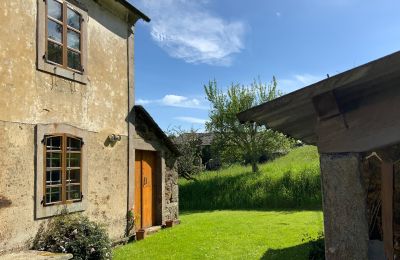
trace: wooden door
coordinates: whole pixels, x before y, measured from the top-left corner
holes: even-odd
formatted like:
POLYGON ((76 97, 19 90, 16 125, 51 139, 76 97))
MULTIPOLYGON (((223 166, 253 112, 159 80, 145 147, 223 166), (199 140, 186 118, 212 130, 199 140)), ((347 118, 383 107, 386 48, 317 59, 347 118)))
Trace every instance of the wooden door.
POLYGON ((154 175, 156 170, 156 153, 148 151, 136 151, 135 160, 135 209, 136 225, 136 229, 152 227, 155 223, 155 179, 154 175))

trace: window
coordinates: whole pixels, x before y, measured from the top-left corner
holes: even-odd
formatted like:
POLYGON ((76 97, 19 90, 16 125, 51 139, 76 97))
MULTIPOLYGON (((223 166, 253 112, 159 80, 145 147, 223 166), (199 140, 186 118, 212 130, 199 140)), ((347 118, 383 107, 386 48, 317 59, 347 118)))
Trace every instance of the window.
POLYGON ((86 60, 86 29, 87 13, 78 7, 65 0, 38 0, 39 4, 38 21, 39 19, 38 38, 38 69, 86 84, 86 74, 85 70, 86 60))
POLYGON ((69 213, 83 211, 87 208, 88 181, 87 156, 88 153, 86 141, 88 137, 88 132, 82 129, 66 124, 54 123, 56 124, 38 124, 35 128, 36 141, 35 146, 36 161, 35 166, 35 219, 45 218, 57 215, 64 209, 67 209, 69 213))
POLYGON ((81 26, 82 16, 76 11, 70 7, 70 5, 65 2, 54 0, 47 0, 47 44, 46 59, 47 61, 61 66, 64 68, 70 69, 81 73, 83 70, 81 59, 81 26))
POLYGON ((45 168, 44 181, 44 194, 43 203, 44 205, 63 204, 80 201, 82 197, 81 182, 82 175, 81 168, 81 157, 82 139, 65 134, 61 135, 54 135, 46 136, 43 141, 45 147, 44 152, 45 152, 44 161, 45 168))

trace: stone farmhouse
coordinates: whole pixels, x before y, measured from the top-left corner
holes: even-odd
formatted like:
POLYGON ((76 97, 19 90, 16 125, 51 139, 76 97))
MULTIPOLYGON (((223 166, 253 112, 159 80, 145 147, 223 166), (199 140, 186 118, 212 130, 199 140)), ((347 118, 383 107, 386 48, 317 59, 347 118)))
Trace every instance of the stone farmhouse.
POLYGON ((71 213, 80 212, 95 221, 106 225, 110 237, 116 242, 135 234, 135 230, 146 229, 178 220, 178 191, 175 159, 180 153, 143 107, 134 105, 134 27, 138 20, 151 21, 148 17, 125 0, 1 0, 0 5, 0 253, 21 248, 27 248, 42 223, 57 215, 65 208, 71 213), (128 212, 134 212, 135 226, 131 231, 129 226, 128 212))

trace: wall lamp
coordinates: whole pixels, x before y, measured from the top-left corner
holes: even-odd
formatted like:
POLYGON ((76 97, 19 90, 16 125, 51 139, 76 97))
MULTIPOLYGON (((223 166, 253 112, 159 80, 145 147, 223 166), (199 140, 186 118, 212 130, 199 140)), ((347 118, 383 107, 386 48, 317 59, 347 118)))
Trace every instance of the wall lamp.
POLYGON ((112 134, 108 136, 108 138, 110 142, 114 142, 121 141, 121 135, 112 134))

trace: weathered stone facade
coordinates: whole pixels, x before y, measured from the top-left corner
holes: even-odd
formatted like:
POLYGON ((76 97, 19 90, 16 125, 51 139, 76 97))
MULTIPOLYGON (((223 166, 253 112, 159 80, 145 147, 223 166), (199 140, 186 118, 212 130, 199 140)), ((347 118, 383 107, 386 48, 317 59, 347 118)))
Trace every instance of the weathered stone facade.
POLYGON ((35 208, 43 206, 37 203, 37 189, 42 189, 36 183, 38 169, 36 164, 37 140, 42 140, 43 136, 37 136, 37 125, 70 126, 85 133, 85 141, 87 173, 87 194, 83 194, 83 200, 87 206, 81 214, 86 214, 90 219, 105 225, 111 238, 115 241, 126 237, 127 221, 127 211, 133 207, 133 194, 126 194, 133 184, 134 150, 140 148, 132 145, 134 138, 141 139, 135 133, 130 114, 134 104, 133 63, 133 26, 139 16, 133 18, 134 14, 118 1, 105 0, 100 2, 91 0, 69 1, 84 6, 89 18, 86 22, 87 32, 87 63, 85 70, 87 77, 87 85, 37 70, 37 46, 38 40, 37 29, 39 0, 1 0, 0 5, 0 253, 18 248, 27 248, 42 223, 47 222, 46 218, 37 218, 35 208), (118 141, 111 143, 108 138, 111 133, 122 138, 118 141))
POLYGON ((179 220, 179 198, 178 177, 178 173, 176 167, 175 156, 168 154, 166 160, 165 186, 165 210, 164 212, 165 220, 179 220))

